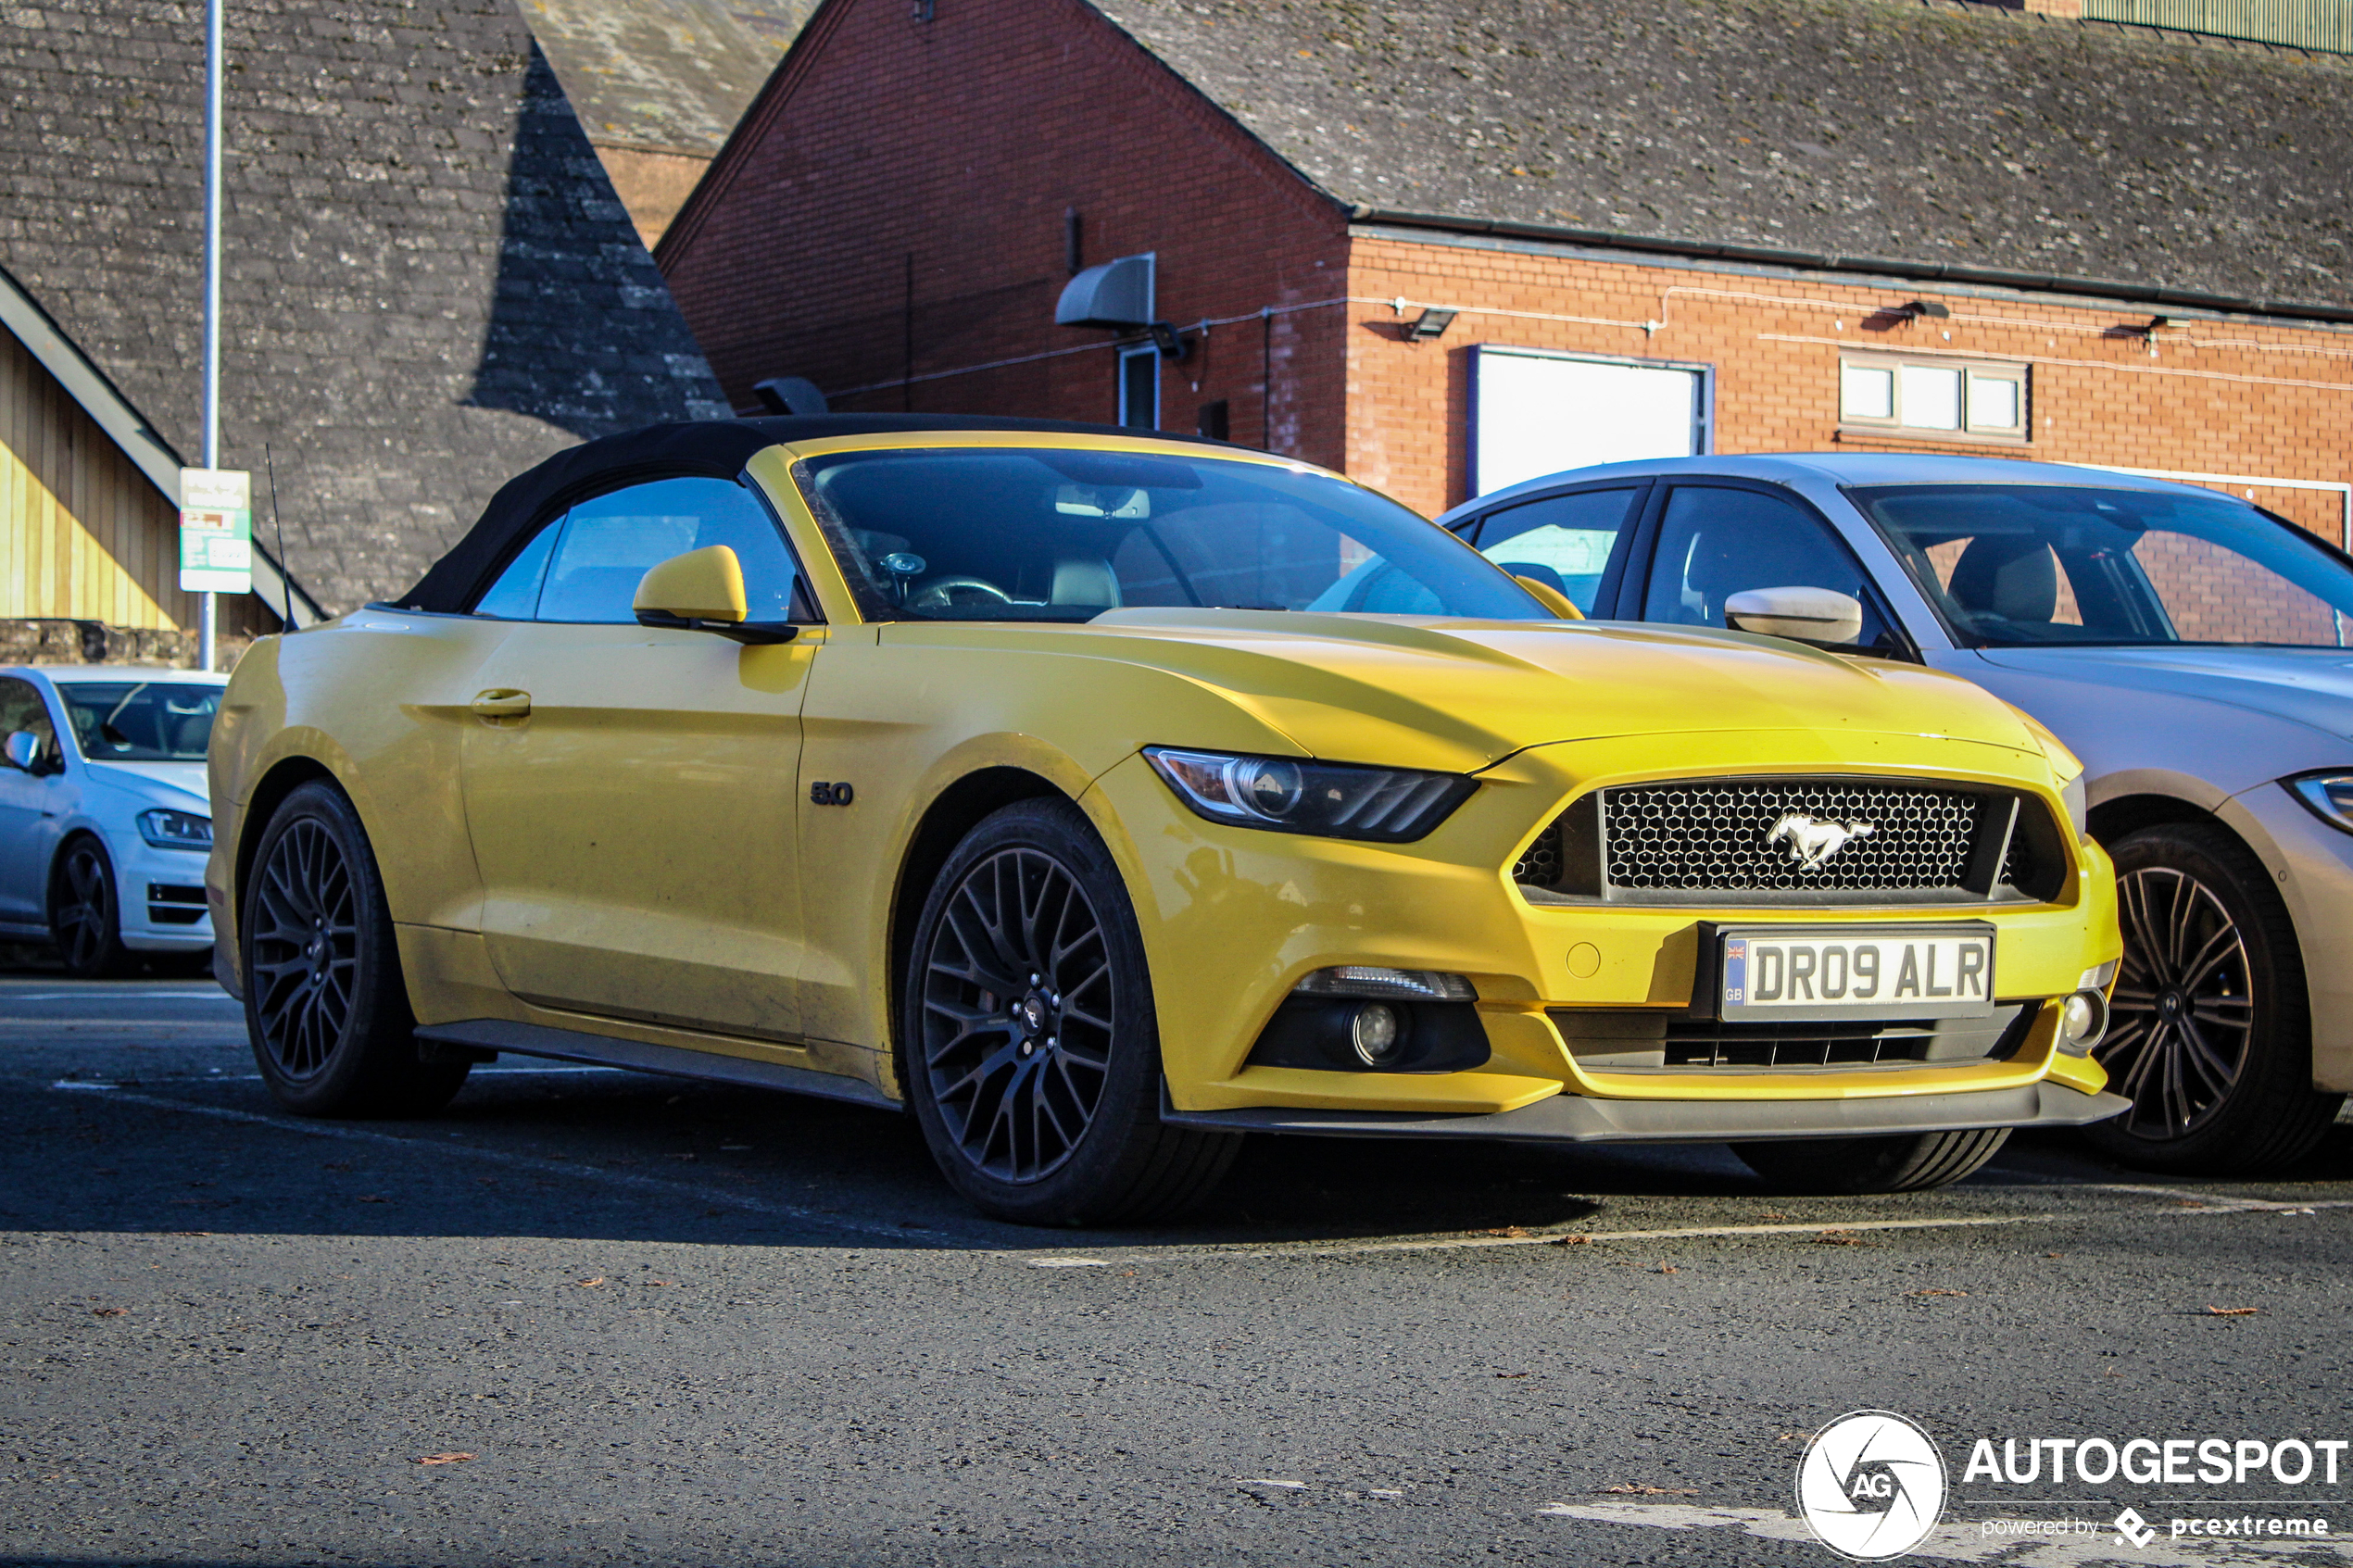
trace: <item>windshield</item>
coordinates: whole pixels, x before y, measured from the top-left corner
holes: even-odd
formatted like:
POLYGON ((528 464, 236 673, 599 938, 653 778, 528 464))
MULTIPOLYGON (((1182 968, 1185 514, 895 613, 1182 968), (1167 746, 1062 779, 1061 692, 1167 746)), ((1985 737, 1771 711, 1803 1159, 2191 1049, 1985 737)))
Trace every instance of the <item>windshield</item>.
POLYGON ((963 448, 851 453, 804 459, 795 470, 868 620, 1081 621, 1119 607, 1198 607, 1537 621, 1551 613, 1467 546, 1392 501, 1332 477, 1262 462, 1083 451, 963 448))
POLYGON ((1877 526, 1962 647, 2188 644, 2343 647, 2353 611, 2353 563, 2290 523, 2223 495, 2082 487, 2006 485, 1925 485, 1857 488, 1848 493, 1877 526))
POLYGON ((56 685, 82 755, 94 761, 204 761, 209 734, 221 696, 220 686, 190 683, 93 683, 59 681, 56 685))

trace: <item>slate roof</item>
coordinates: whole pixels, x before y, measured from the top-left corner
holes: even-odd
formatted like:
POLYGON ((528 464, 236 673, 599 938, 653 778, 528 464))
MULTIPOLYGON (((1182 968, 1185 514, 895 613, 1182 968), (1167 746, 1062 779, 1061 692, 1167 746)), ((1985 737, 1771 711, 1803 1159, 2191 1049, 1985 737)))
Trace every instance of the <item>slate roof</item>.
MULTIPOLYGON (((575 440, 663 420, 724 416, 717 385, 511 0, 241 0, 230 8, 222 464, 254 470, 258 531, 274 544, 267 473, 273 459, 292 576, 331 612, 403 591, 472 521, 501 482, 575 440)), ((15 0, 0 34, 0 260, 168 443, 194 458, 198 452, 202 6, 193 0, 15 0)))
POLYGON ((1342 204, 1427 214, 2141 282, 2254 299, 2353 305, 2353 62, 2331 56, 1932 0, 1465 0, 1376 5, 1349 0, 1100 0, 1106 14, 1342 204))
POLYGON ((817 6, 817 0, 522 0, 524 16, 594 143, 708 157, 714 155, 817 6))

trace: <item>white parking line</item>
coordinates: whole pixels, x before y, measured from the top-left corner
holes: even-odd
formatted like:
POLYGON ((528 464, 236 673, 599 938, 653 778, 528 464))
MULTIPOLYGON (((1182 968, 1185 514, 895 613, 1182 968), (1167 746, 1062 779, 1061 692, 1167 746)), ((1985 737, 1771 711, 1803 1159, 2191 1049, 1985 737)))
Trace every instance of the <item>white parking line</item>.
MULTIPOLYGON (((2038 1538, 1986 1532, 1978 1521, 1951 1521, 1939 1525, 1906 1555, 1944 1562, 2001 1563, 2006 1568, 2080 1568, 2127 1562, 2140 1568, 2227 1568, 2318 1559, 2341 1562, 2347 1559, 2335 1540, 2178 1541, 2162 1537, 2144 1548, 2129 1548, 2111 1533, 2038 1538)), ((1780 1510, 1632 1503, 1554 1504, 1539 1511, 1541 1515, 1605 1524, 1670 1530, 1717 1529, 1768 1540, 1812 1543, 1815 1537, 1803 1522, 1780 1510)))

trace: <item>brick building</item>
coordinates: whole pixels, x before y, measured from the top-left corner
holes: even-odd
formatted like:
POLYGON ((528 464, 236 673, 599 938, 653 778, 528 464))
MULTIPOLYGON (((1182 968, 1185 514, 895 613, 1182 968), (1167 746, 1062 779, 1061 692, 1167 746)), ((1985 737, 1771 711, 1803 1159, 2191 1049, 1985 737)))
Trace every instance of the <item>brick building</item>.
MULTIPOLYGON (((223 605, 225 643, 271 624, 286 591, 273 561, 283 536, 296 604, 333 614, 404 590, 471 523, 503 480, 585 436, 724 411, 711 373, 514 0, 244 0, 228 10, 221 462, 253 471, 260 604, 223 605)), ((177 591, 175 470, 199 451, 203 6, 195 0, 24 0, 0 29, 0 656, 182 658, 192 647, 189 602, 177 591)))
POLYGON ((1980 452, 2219 476, 2332 537, 2345 527, 2353 376, 2353 59, 2059 14, 1942 0, 1456 0, 1406 14, 1320 0, 1273 7, 1226 0, 825 0, 665 237, 656 256, 732 403, 755 408, 763 379, 808 377, 840 408, 1020 412, 1208 431, 1340 468, 1428 512, 1528 474, 1621 455, 1848 447, 1980 452), (1081 270, 1149 255, 1159 332, 1056 324, 1058 302, 1081 270))

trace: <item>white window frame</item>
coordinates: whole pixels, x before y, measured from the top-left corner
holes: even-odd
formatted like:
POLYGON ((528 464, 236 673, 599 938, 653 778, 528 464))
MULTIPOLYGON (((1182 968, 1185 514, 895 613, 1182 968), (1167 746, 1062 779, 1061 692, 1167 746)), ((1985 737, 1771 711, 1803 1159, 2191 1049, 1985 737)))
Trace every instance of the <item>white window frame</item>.
POLYGON ((1156 345, 1146 343, 1119 348, 1115 364, 1116 423, 1122 427, 1156 431, 1160 429, 1162 409, 1160 363, 1162 357, 1156 345), (1128 396, 1129 364, 1135 358, 1149 357, 1152 362, 1151 406, 1141 420, 1132 418, 1128 396))
POLYGON ((2032 367, 2024 362, 1992 361, 1869 352, 1845 352, 1839 357, 1837 387, 1839 429, 1859 432, 1897 433, 1927 439, 2023 445, 2032 441, 2032 367), (1958 426, 1927 426, 1907 422, 1903 399, 1903 370, 1908 368, 1959 372, 1958 426), (1846 381, 1849 369, 1887 371, 1891 379, 1891 418, 1851 413, 1846 405, 1846 381), (2016 386, 2017 424, 2005 426, 1974 424, 1969 412, 1973 382, 2005 383, 2016 386))

